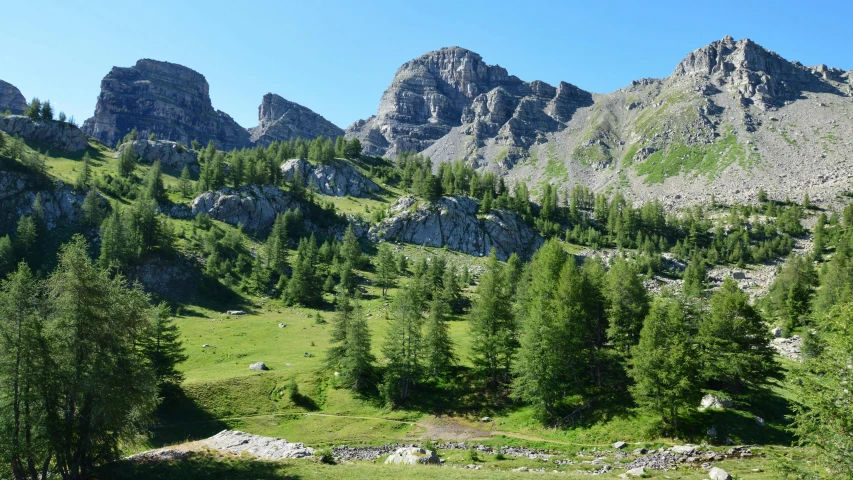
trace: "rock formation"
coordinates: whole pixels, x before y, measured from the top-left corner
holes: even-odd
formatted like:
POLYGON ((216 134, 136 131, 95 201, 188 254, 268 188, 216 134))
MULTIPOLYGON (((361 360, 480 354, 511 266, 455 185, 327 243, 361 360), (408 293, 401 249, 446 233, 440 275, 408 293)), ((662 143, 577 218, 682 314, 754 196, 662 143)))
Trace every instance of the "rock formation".
POLYGON ((83 129, 86 133, 111 146, 135 128, 146 138, 151 132, 161 139, 176 141, 187 146, 194 139, 205 144, 211 139, 219 149, 229 150, 250 145, 249 133, 225 113, 214 109, 211 103, 208 84, 203 75, 189 68, 172 63, 143 59, 130 68, 114 67, 102 81, 94 116, 85 121, 83 129))
POLYGON ((391 216, 369 230, 371 240, 401 241, 418 245, 434 247, 446 247, 452 250, 475 256, 487 256, 493 247, 499 259, 506 260, 514 252, 523 257, 529 256, 543 243, 543 239, 523 222, 515 213, 501 210, 493 210, 480 219, 477 215, 478 203, 469 197, 443 197, 432 203, 426 202, 419 205, 413 197, 403 197, 388 209, 391 216))
POLYGON ((11 136, 16 135, 28 141, 37 143, 40 148, 56 152, 76 152, 84 150, 88 147, 87 136, 77 127, 67 122, 35 120, 25 116, 17 115, 10 116, 0 116, 0 129, 11 136))
POLYGON ((385 464, 412 465, 424 464, 425 465, 436 465, 440 464, 440 458, 434 451, 416 447, 404 447, 398 449, 386 459, 385 464))
POLYGON ((285 181, 292 182, 295 174, 306 187, 324 195, 335 196, 343 196, 366 197, 381 190, 379 186, 347 162, 336 160, 327 165, 314 165, 303 159, 290 159, 280 167, 285 181))
MULTIPOLYGON (((86 193, 78 192, 61 181, 53 183, 29 173, 0 170, 0 221, 0 236, 13 233, 18 220, 22 216, 30 213, 36 196, 40 193, 44 212, 44 217, 46 228, 51 230, 63 223, 73 223, 80 219, 82 212, 81 207, 86 193)), ((106 204, 106 198, 101 200, 106 204)))
POLYGON ((197 154, 189 148, 176 142, 160 140, 153 141, 147 140, 138 140, 120 145, 118 152, 113 156, 117 158, 125 148, 131 148, 136 155, 139 163, 152 164, 156 161, 159 160, 163 169, 171 170, 173 172, 181 172, 186 165, 191 172, 198 173, 200 168, 197 159, 197 154))
POLYGON ((271 93, 266 93, 259 108, 259 125, 249 129, 252 143, 265 147, 274 141, 281 141, 298 138, 311 139, 321 136, 334 139, 345 134, 343 130, 330 122, 320 115, 305 107, 287 100, 278 95, 271 93))
POLYGON ((347 129, 347 136, 360 138, 366 154, 392 156, 405 151, 422 151, 449 133, 452 128, 461 126, 481 144, 485 138, 497 138, 499 143, 511 147, 527 147, 535 142, 542 134, 559 130, 564 122, 571 118, 577 108, 592 104, 592 95, 567 83, 562 83, 556 88, 540 81, 528 83, 508 74, 502 67, 486 64, 478 54, 459 47, 451 47, 428 53, 401 66, 381 99, 377 115, 355 123, 347 129))
POLYGON ((27 107, 27 103, 25 98, 17 87, 0 79, 0 115, 8 110, 13 114, 22 114, 27 107))

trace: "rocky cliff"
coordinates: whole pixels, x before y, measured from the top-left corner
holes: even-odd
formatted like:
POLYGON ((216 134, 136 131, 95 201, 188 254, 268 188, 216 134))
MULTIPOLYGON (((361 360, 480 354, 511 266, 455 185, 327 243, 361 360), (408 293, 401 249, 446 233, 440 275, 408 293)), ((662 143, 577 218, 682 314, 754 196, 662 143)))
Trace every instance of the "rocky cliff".
MULTIPOLYGON (((421 112, 422 99, 406 86, 411 79, 442 78, 428 75, 433 53, 403 66, 382 101, 379 115, 350 127, 348 134, 373 139, 374 152, 391 152, 396 144, 421 151, 436 163, 463 159, 477 168, 506 176, 508 183, 526 182, 536 194, 546 181, 564 191, 579 183, 598 191, 618 189, 637 202, 657 197, 670 207, 709 201, 713 194, 719 202, 754 202, 758 188, 763 187, 772 198, 799 197, 808 192, 812 200, 829 206, 853 182, 853 72, 823 66, 809 67, 787 60, 749 40, 726 37, 688 54, 666 79, 640 79, 612 94, 591 94, 560 84, 555 97, 539 108, 553 91, 536 81, 525 85, 535 93, 523 97, 516 108, 498 108, 517 82, 512 76, 496 75, 502 84, 472 100, 460 122, 454 125, 427 117, 426 130, 440 125, 446 133, 435 140, 403 120, 400 112, 421 112), (530 133, 513 136, 517 124, 530 133), (419 140, 406 143, 410 131, 419 140)), ((459 60, 445 63, 457 72, 485 72, 484 67, 469 69, 459 60)), ((483 78, 483 74, 458 74, 464 78, 483 78)), ((424 87, 426 93, 440 88, 424 87)), ((475 84, 490 85, 481 80, 475 84)))
MULTIPOLYGON (((72 188, 60 181, 54 183, 26 172, 0 170, 0 232, 0 236, 13 233, 19 218, 24 215, 30 214, 36 195, 40 193, 46 227, 52 229, 64 222, 71 223, 76 222, 82 215, 81 207, 86 193, 77 192, 72 188)), ((106 199, 102 198, 105 204, 106 199)))
POLYGON ((37 143, 40 148, 56 152, 78 152, 86 149, 88 145, 86 135, 77 127, 67 122, 35 120, 21 115, 12 115, 10 116, 0 116, 0 129, 11 136, 16 135, 28 141, 37 143))
POLYGON ((122 151, 127 148, 131 148, 137 157, 139 163, 151 164, 159 160, 163 169, 169 170, 173 173, 180 173, 186 165, 192 173, 198 173, 200 169, 197 159, 197 154, 188 147, 171 141, 157 140, 158 141, 144 140, 138 140, 122 144, 114 157, 118 158, 122 151))
POLYGON ((540 140, 544 134, 561 130, 577 108, 591 105, 592 95, 565 82, 555 87, 540 81, 528 83, 508 74, 504 68, 486 64, 478 54, 459 47, 451 47, 428 53, 401 66, 398 70, 391 84, 382 96, 377 115, 355 123, 347 129, 347 136, 360 138, 366 154, 392 156, 404 151, 422 151, 447 134, 456 126, 472 137, 472 147, 483 146, 487 138, 509 148, 526 148, 540 140))
POLYGON ((330 122, 320 115, 305 107, 287 100, 273 93, 269 93, 264 96, 259 109, 259 125, 249 129, 252 142, 265 147, 274 141, 281 141, 298 138, 311 139, 321 136, 333 139, 344 134, 343 130, 330 122))
POLYGON ((452 250, 476 256, 487 256, 493 247, 499 259, 506 260, 514 252, 523 257, 528 257, 543 243, 543 239, 523 222, 516 214, 507 211, 493 210, 481 218, 477 216, 478 203, 469 197, 443 197, 435 202, 418 203, 413 197, 403 197, 389 208, 390 217, 370 229, 369 234, 372 241, 400 241, 418 245, 434 247, 446 247, 452 250))
POLYGON ((280 167, 284 178, 288 183, 293 181, 294 176, 298 176, 306 187, 324 195, 341 196, 366 197, 381 190, 379 186, 371 180, 363 175, 359 170, 344 161, 336 160, 327 165, 314 165, 303 159, 290 159, 280 167))
POLYGON ((13 114, 22 114, 27 107, 27 103, 25 98, 17 87, 0 79, 0 113, 5 113, 8 109, 13 114))
POLYGON ((114 145, 135 127, 146 138, 151 132, 161 139, 180 142, 188 146, 193 139, 206 144, 210 139, 221 149, 228 150, 250 145, 249 133, 225 113, 214 109, 209 94, 209 86, 203 75, 187 67, 167 62, 143 59, 130 68, 114 67, 101 82, 101 92, 97 101, 94 116, 84 122, 83 131, 109 145, 114 145))

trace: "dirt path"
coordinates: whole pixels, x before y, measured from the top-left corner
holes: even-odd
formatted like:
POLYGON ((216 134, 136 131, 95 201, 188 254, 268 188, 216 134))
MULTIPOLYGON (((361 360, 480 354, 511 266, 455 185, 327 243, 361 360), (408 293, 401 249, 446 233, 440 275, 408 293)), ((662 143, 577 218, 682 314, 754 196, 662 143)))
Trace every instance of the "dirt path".
POLYGON ((590 447, 609 447, 609 444, 585 444, 560 441, 519 433, 488 429, 487 425, 493 424, 474 424, 455 417, 438 417, 432 416, 417 422, 378 417, 299 412, 282 412, 273 414, 262 414, 242 416, 226 417, 216 419, 163 425, 157 427, 171 427, 180 425, 201 424, 219 421, 251 419, 252 418, 297 416, 312 417, 328 417, 386 422, 416 426, 424 430, 420 437, 436 440, 455 441, 462 441, 485 440, 493 436, 501 436, 523 440, 556 444, 560 445, 590 447))

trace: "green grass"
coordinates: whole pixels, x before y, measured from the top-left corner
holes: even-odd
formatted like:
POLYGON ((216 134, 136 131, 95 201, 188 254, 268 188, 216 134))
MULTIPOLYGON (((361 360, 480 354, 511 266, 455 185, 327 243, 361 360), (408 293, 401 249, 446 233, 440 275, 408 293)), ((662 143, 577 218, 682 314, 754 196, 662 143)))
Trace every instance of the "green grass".
POLYGON ((564 163, 559 160, 554 149, 553 143, 550 143, 547 148, 546 152, 547 156, 547 161, 545 169, 545 175, 550 178, 564 181, 568 180, 568 171, 564 163))

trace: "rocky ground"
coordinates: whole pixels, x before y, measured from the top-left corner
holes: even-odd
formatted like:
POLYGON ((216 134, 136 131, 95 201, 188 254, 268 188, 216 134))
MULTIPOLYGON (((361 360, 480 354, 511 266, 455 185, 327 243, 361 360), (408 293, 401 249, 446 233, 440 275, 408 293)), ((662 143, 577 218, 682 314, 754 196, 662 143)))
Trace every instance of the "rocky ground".
POLYGON ((259 436, 237 431, 225 430, 207 439, 182 445, 144 452, 128 457, 129 460, 138 461, 165 460, 179 459, 184 457, 190 452, 206 449, 215 450, 222 453, 237 455, 247 454, 261 460, 276 460, 312 457, 315 450, 300 443, 290 443, 283 439, 259 436))

